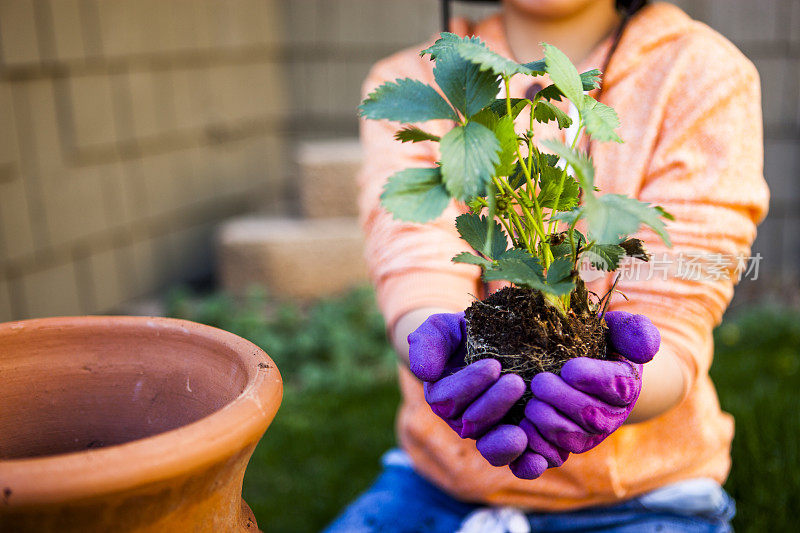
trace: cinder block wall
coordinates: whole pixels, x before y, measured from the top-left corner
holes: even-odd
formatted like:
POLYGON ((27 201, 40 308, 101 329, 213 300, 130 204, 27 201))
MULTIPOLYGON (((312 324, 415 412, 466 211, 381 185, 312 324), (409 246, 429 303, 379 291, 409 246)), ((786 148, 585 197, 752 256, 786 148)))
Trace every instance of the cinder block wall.
MULTIPOLYGON (((227 216, 259 208, 275 214, 299 212, 289 145, 292 141, 357 135, 356 107, 363 78, 373 62, 401 48, 418 43, 439 30, 438 0, 0 0, 0 319, 107 311, 127 300, 212 271, 211 238, 213 227, 227 216)), ((766 174, 773 191, 771 215, 761 228, 756 249, 764 255, 760 276, 774 286, 797 285, 800 169, 800 0, 681 0, 676 3, 730 38, 754 61, 762 76, 766 143, 766 174)), ((455 12, 478 18, 493 8, 461 6, 455 12)))
POLYGON ((0 0, 0 319, 101 312, 114 309, 127 300, 212 271, 211 236, 216 223, 236 213, 257 208, 281 210, 285 179, 286 143, 282 136, 289 110, 286 81, 284 3, 263 0, 0 0))

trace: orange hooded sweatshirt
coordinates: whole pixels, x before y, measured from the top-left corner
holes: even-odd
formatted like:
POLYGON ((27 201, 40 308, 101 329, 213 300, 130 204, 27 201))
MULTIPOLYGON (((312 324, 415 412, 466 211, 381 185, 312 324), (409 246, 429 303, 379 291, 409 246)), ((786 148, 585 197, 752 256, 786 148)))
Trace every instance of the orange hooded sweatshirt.
MULTIPOLYGON (((644 8, 630 21, 604 77, 602 101, 617 110, 622 124, 618 131, 625 143, 592 143, 591 149, 597 172, 597 184, 602 192, 624 194, 665 207, 676 219, 667 226, 674 245, 672 256, 702 254, 727 260, 748 254, 757 224, 767 213, 768 191, 762 175, 762 132, 759 79, 754 66, 725 38, 671 4, 657 3, 644 8)), ((515 478, 507 468, 493 468, 477 452, 474 441, 460 439, 425 403, 420 382, 404 367, 399 371, 403 399, 397 422, 399 440, 421 474, 457 499, 536 510, 557 511, 616 502, 680 480, 705 476, 723 483, 729 470, 733 419, 721 410, 708 372, 713 354, 712 334, 732 296, 735 278, 682 279, 674 273, 620 283, 619 289, 629 300, 615 298, 611 308, 647 315, 662 332, 661 353, 670 351, 681 361, 689 389, 681 404, 650 421, 623 426, 600 445, 584 454, 572 455, 562 467, 547 470, 539 479, 528 481, 515 478)), ((438 220, 423 225, 398 222, 380 206, 379 195, 388 176, 410 166, 432 166, 439 157, 435 143, 401 144, 392 138, 400 124, 363 120, 361 127, 366 159, 359 177, 361 218, 366 237, 366 258, 379 303, 390 330, 403 314, 423 306, 462 310, 482 291, 477 267, 450 262, 451 257, 468 248, 455 231, 454 218, 466 208, 453 203, 438 220)), ((365 96, 385 81, 408 77, 434 84, 431 60, 417 56, 423 44, 376 63, 364 85, 365 96)), ((470 29, 462 21, 455 32, 476 34, 498 53, 511 57, 500 18, 495 15, 470 29)), ((578 69, 601 68, 611 43, 609 38, 578 69)), ((656 258, 668 250, 653 233, 644 229, 639 235, 656 258)), ((512 79, 511 96, 521 97, 533 80, 546 85, 548 80, 512 79)), ((564 135, 552 125, 535 125, 538 140, 564 135)), ((608 275, 589 286, 600 295, 611 285, 608 275)), ((450 126, 439 121, 427 123, 425 128, 441 135, 450 126)), ((527 124, 527 116, 519 116, 519 124, 527 124)))

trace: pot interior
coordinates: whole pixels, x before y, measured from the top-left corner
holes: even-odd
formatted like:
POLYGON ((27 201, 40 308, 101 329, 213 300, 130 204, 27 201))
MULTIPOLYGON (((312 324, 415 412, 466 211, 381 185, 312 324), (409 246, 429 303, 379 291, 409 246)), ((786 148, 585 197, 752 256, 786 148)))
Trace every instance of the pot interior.
POLYGON ((17 328, 0 327, 0 459, 26 458, 65 453, 115 445, 147 437, 191 423, 220 409, 241 395, 251 377, 237 353, 211 334, 180 327, 181 322, 146 319, 99 317, 86 319, 64 319, 63 326, 31 326, 22 321, 17 328))

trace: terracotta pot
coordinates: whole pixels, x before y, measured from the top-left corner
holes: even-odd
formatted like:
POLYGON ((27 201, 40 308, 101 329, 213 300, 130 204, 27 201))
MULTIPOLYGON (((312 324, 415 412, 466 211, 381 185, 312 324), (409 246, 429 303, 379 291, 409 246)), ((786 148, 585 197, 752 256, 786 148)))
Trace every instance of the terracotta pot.
POLYGON ((282 395, 282 379, 272 360, 254 344, 219 329, 179 320, 141 317, 80 317, 43 319, 0 324, 0 531, 19 532, 185 532, 233 532, 258 530, 252 512, 241 499, 242 480, 248 459, 279 408, 282 395))

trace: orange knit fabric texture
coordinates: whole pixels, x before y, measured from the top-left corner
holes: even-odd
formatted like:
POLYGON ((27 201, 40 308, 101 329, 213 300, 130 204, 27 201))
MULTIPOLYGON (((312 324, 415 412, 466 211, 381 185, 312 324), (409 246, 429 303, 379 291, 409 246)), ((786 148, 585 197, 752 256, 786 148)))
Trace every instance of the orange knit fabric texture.
MULTIPOLYGON (((674 246, 668 250, 649 229, 639 233, 655 257, 663 255, 748 256, 757 223, 765 216, 769 197, 762 170, 763 156, 759 77, 753 65, 725 38, 668 3, 655 3, 643 9, 630 22, 604 78, 602 100, 617 111, 622 122, 618 132, 626 143, 592 143, 591 150, 597 171, 597 185, 603 193, 621 193, 660 205, 676 217, 668 226, 674 246)), ((685 279, 673 272, 663 276, 621 282, 618 287, 628 298, 615 297, 611 308, 647 315, 662 332, 661 352, 670 351, 683 363, 690 389, 682 402, 665 414, 643 423, 624 426, 592 451, 570 457, 562 467, 550 469, 536 481, 517 480, 507 468, 492 468, 477 452, 474 441, 461 439, 425 404, 420 383, 405 369, 399 370, 403 401, 397 420, 398 437, 420 473, 459 500, 553 511, 617 502, 681 479, 708 477, 723 483, 729 470, 733 419, 721 410, 708 372, 713 354, 712 328, 718 323, 733 294, 734 279, 685 279)), ((365 162, 359 175, 361 219, 366 238, 366 257, 380 306, 389 327, 408 311, 428 306, 462 311, 482 290, 477 267, 450 262, 451 257, 469 248, 456 233, 453 219, 467 208, 452 203, 438 220, 424 225, 398 222, 380 206, 379 195, 388 176, 410 166, 432 166, 439 157, 435 143, 399 144, 392 136, 401 125, 384 121, 361 121, 365 162)), ((431 60, 417 56, 422 44, 378 62, 364 84, 365 95, 385 81, 408 77, 434 84, 431 60)), ((478 35, 495 51, 511 57, 499 15, 469 27, 465 21, 454 22, 456 33, 478 35)), ((601 68, 611 43, 606 39, 578 69, 601 68)), ((512 97, 521 97, 534 80, 546 85, 547 80, 516 77, 511 84, 512 97)), ((536 138, 564 137, 553 124, 536 124, 536 138)), ((602 295, 612 283, 609 275, 589 286, 602 295)), ((441 135, 450 125, 436 121, 425 124, 427 129, 441 135)), ((519 124, 527 124, 527 116, 519 116, 519 124)))

